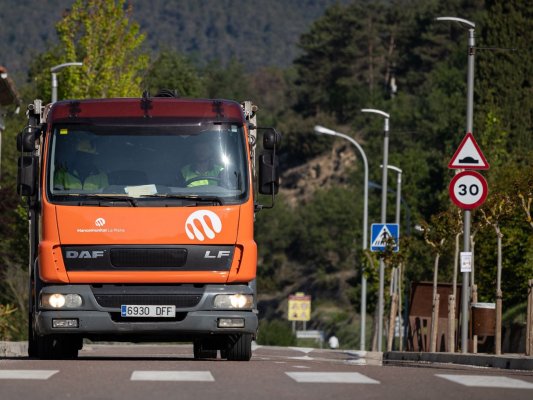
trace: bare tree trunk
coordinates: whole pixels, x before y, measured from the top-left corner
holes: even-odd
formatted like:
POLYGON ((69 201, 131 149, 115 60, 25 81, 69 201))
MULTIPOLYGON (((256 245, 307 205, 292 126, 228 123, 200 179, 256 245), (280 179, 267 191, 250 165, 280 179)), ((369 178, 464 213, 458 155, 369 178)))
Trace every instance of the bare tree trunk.
MULTIPOLYGON (((438 269, 439 265, 440 253, 437 253, 435 257, 434 271, 433 288, 433 299, 432 320, 431 324, 430 345, 430 351, 434 352, 436 347, 436 343, 435 341, 437 333, 436 331, 438 327, 438 297, 437 293, 438 277, 438 269)), ((444 242, 444 238, 441 242, 441 246, 444 242)))
POLYGON ((402 306, 403 286, 402 288, 403 270, 403 263, 400 263, 399 266, 398 292, 398 305, 399 327, 399 351, 403 351, 403 323, 402 306))
POLYGON ((398 297, 397 293, 393 293, 391 301, 391 307, 389 321, 388 339, 387 346, 387 351, 392 351, 393 349, 395 333, 395 324, 398 307, 398 297))
POLYGON ((448 296, 448 352, 454 353, 455 351, 455 313, 455 297, 453 294, 448 296))
POLYGON ((437 294, 435 296, 433 313, 431 329, 430 348, 430 352, 436 352, 437 340, 438 325, 439 313, 440 300, 440 296, 441 295, 437 294))
MULTIPOLYGON (((472 341, 473 353, 476 354, 477 352, 478 339, 477 335, 474 335, 472 331, 472 341)), ((477 285, 473 284, 472 285, 472 303, 477 303, 478 298, 477 295, 477 285)), ((472 317, 471 315, 470 321, 472 321, 472 317)))
POLYGON ((528 281, 528 294, 527 317, 527 325, 526 346, 526 355, 529 356, 533 355, 533 279, 528 281))
POLYGON ((378 332, 378 327, 379 311, 377 307, 374 313, 374 315, 372 327, 372 351, 376 352, 377 350, 378 332))
POLYGON ((501 352, 502 336, 502 294, 501 290, 497 291, 496 300, 496 320, 495 343, 495 355, 501 355, 502 351, 501 352))
POLYGON ((497 237, 497 245, 498 249, 497 262, 497 279, 496 302, 496 321, 495 344, 495 354, 500 356, 501 352, 501 345, 502 339, 501 335, 502 331, 502 296, 501 285, 502 263, 502 239, 503 235, 498 225, 495 226, 497 237))
POLYGON ((458 272, 459 254, 460 251, 459 246, 459 242, 460 236, 463 232, 456 233, 455 242, 455 249, 453 279, 453 284, 452 295, 449 296, 448 301, 448 352, 455 353, 456 317, 455 313, 456 309, 457 283, 458 272))

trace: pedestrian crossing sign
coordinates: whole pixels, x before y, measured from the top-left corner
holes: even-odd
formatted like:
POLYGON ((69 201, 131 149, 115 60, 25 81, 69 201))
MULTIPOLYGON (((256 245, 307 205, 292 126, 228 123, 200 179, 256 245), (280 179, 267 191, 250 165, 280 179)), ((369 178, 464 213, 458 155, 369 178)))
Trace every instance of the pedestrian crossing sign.
POLYGON ((398 253, 399 249, 399 224, 371 224, 371 241, 370 250, 374 252, 379 251, 384 251, 389 243, 393 246, 393 251, 398 253))

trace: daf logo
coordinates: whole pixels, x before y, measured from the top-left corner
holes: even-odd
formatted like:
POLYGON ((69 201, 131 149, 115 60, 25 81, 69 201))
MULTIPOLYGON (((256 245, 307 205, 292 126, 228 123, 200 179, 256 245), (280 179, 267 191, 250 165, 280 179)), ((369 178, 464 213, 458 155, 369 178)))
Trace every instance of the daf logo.
POLYGON ((187 219, 185 225, 185 230, 188 237, 192 240, 196 239, 200 241, 204 241, 206 236, 210 239, 214 238, 216 234, 221 232, 222 228, 222 223, 218 215, 211 211, 207 210, 199 210, 192 213, 187 219))
POLYGON ((95 225, 99 227, 100 227, 104 226, 106 222, 104 218, 97 218, 95 221, 95 225))
POLYGON ((100 258, 104 257, 104 251, 102 250, 98 250, 86 251, 88 250, 81 251, 71 250, 67 250, 66 253, 66 258, 71 259, 93 259, 100 258))

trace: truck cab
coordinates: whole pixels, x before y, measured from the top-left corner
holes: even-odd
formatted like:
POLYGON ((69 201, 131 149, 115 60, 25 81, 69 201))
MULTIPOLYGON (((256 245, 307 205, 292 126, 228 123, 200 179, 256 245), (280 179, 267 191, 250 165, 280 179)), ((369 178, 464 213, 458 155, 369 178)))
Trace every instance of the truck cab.
POLYGON ((18 145, 21 153, 17 186, 20 194, 28 198, 30 229, 30 284, 29 355, 41 358, 75 358, 85 339, 123 341, 193 341, 195 358, 223 357, 232 360, 249 360, 258 325, 255 288, 257 249, 254 239, 254 213, 260 209, 254 187, 261 193, 275 195, 278 185, 276 148, 281 137, 274 129, 266 129, 263 138, 263 152, 258 159, 259 173, 255 180, 254 149, 256 128, 241 104, 227 100, 199 100, 145 96, 141 98, 62 101, 43 107, 39 101, 30 106, 28 125, 19 136, 18 145))

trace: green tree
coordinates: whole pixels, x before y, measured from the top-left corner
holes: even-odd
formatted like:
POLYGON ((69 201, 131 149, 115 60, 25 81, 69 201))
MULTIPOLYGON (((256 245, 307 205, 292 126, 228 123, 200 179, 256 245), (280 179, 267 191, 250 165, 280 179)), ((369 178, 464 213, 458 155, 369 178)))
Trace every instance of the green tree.
POLYGON ((77 0, 56 26, 59 39, 61 44, 60 63, 64 62, 79 61, 84 62, 82 67, 67 68, 61 72, 61 78, 60 93, 62 98, 97 98, 139 96, 143 73, 148 65, 148 57, 140 52, 140 46, 144 39, 144 35, 140 34, 138 25, 130 21, 131 6, 125 8, 125 0, 77 0))
POLYGON ((176 90, 180 96, 187 97, 200 97, 205 96, 206 90, 204 82, 200 77, 197 69, 188 58, 176 52, 167 50, 161 52, 155 61, 151 65, 145 78, 144 85, 152 95, 156 94, 160 89, 167 89, 176 90))
POLYGON ((210 63, 203 71, 203 75, 205 79, 207 91, 208 98, 222 98, 231 99, 237 101, 242 101, 250 98, 250 83, 249 78, 244 69, 244 65, 233 59, 227 66, 222 66, 221 62, 215 61, 210 63))
POLYGON ((531 130, 533 126, 533 98, 531 94, 533 89, 533 54, 531 44, 533 40, 533 3, 516 0, 505 1, 499 0, 486 0, 486 18, 481 21, 479 45, 492 49, 479 51, 477 55, 477 73, 480 108, 479 118, 482 124, 484 119, 491 114, 498 119, 499 131, 507 133, 508 137, 506 141, 499 143, 498 147, 506 150, 519 163, 529 163, 533 149, 533 143, 531 139, 531 130))
POLYGON ((384 85, 389 65, 392 42, 391 27, 386 24, 383 18, 385 9, 381 3, 360 1, 346 6, 336 5, 328 9, 325 14, 312 25, 310 31, 302 36, 299 44, 304 53, 295 61, 298 70, 300 95, 298 110, 306 115, 312 115, 322 112, 333 113, 340 122, 344 122, 368 100, 377 97, 384 85))

